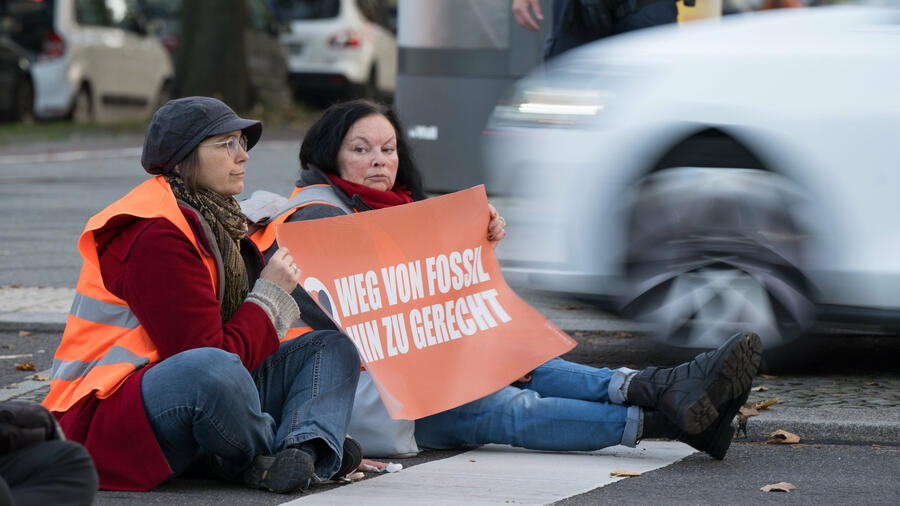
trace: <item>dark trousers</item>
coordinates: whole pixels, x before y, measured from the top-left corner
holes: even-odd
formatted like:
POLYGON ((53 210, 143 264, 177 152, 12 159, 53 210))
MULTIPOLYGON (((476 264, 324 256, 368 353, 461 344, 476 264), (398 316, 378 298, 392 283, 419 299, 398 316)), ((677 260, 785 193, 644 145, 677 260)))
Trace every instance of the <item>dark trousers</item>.
MULTIPOLYGON (((677 22, 677 12, 676 0, 660 0, 644 6, 640 9, 613 22, 612 35, 648 27, 677 22)), ((563 16, 567 5, 570 0, 554 0, 552 5, 553 11, 553 27, 545 45, 544 56, 545 60, 558 55, 568 50, 593 40, 581 36, 573 32, 563 21, 563 16)))
POLYGON ((48 441, 15 450, 0 456, 0 506, 24 506, 91 505, 98 486, 98 478, 91 457, 85 448, 77 443, 69 441, 48 441))

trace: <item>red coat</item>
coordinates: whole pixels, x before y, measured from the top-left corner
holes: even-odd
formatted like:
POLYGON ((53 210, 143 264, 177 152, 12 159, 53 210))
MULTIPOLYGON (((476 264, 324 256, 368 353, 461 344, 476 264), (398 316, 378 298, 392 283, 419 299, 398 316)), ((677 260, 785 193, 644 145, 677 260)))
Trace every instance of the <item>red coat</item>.
MULTIPOLYGON (((188 238, 166 219, 137 219, 108 229, 98 235, 98 250, 102 275, 106 289, 124 300, 146 330, 163 359, 189 349, 204 347, 218 348, 237 354, 250 372, 279 348, 279 341, 275 328, 265 312, 254 303, 244 303, 226 324, 222 324, 218 301, 210 285, 209 272, 188 238)), ((58 417, 67 438, 82 443, 92 455, 99 474, 101 489, 126 490, 149 490, 170 477, 172 473, 152 432, 143 405, 140 383, 143 374, 153 363, 133 373, 114 394, 102 401, 92 396, 84 398, 58 417)), ((197 215, 191 209, 181 208, 202 246, 208 249, 197 215)))

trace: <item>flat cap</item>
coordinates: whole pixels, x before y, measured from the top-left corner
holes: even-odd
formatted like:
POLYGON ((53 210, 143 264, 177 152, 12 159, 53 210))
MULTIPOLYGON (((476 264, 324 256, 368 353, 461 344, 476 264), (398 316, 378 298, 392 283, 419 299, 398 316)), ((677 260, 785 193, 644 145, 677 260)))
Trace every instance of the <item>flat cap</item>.
POLYGON ((258 141, 262 132, 262 125, 259 121, 240 118, 233 110, 220 100, 211 97, 193 96, 168 101, 155 112, 146 133, 141 160, 141 164, 149 174, 164 174, 169 172, 180 162, 201 142, 208 137, 240 129, 247 138, 247 150, 251 149, 258 141))

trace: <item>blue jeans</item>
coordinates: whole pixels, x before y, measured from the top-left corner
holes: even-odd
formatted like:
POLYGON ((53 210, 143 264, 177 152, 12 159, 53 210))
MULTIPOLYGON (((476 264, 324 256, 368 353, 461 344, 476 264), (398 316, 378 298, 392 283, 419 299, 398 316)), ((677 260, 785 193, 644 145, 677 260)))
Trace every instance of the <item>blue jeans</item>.
POLYGON ((573 451, 589 451, 620 444, 634 446, 639 435, 641 415, 639 407, 621 405, 626 401, 621 390, 625 377, 632 370, 625 368, 615 370, 594 368, 556 358, 540 366, 532 372, 532 381, 508 386, 490 395, 450 410, 416 420, 415 437, 420 446, 440 449, 457 447, 468 444, 498 443, 540 450, 573 451))
POLYGON ((360 364, 356 348, 346 336, 335 331, 318 331, 285 342, 252 373, 247 371, 236 355, 217 348, 196 348, 174 355, 153 366, 143 376, 141 386, 144 406, 153 432, 174 474, 179 475, 204 453, 221 456, 225 477, 235 480, 257 455, 271 455, 290 445, 317 440, 316 480, 327 480, 338 470, 360 369, 360 364))

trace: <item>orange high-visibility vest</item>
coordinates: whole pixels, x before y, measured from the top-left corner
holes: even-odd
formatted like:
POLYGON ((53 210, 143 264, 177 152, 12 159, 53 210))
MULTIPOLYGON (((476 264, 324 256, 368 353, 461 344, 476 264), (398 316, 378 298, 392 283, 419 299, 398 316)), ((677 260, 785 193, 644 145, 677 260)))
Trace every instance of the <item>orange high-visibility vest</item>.
POLYGON ((218 265, 213 258, 203 253, 192 228, 183 214, 169 185, 161 175, 146 181, 90 219, 80 237, 78 247, 84 262, 76 288, 76 293, 60 345, 54 356, 50 381, 51 389, 42 404, 51 411, 64 412, 83 397, 94 394, 101 400, 113 394, 131 373, 146 365, 160 360, 159 352, 125 301, 110 293, 104 286, 100 269, 95 236, 116 218, 129 216, 142 219, 165 218, 175 225, 191 242, 203 259, 209 272, 211 285, 216 295, 220 296, 218 265))
POLYGON ((355 211, 343 203, 329 184, 315 184, 302 187, 296 187, 290 196, 287 203, 280 208, 277 213, 270 217, 264 222, 262 227, 251 235, 251 239, 260 251, 264 253, 274 244, 276 237, 275 231, 276 225, 284 223, 295 211, 308 205, 315 204, 328 205, 342 209, 345 213, 350 214, 355 211))
MULTIPOLYGON (((264 253, 273 246, 276 238, 275 230, 276 225, 284 223, 296 210, 312 204, 322 204, 337 207, 349 214, 355 211, 343 203, 329 184, 314 184, 295 188, 289 198, 287 203, 281 207, 277 213, 267 219, 261 228, 255 232, 250 237, 260 251, 264 253)), ((298 337, 314 329, 303 324, 298 324, 288 330, 282 342, 298 337)))

